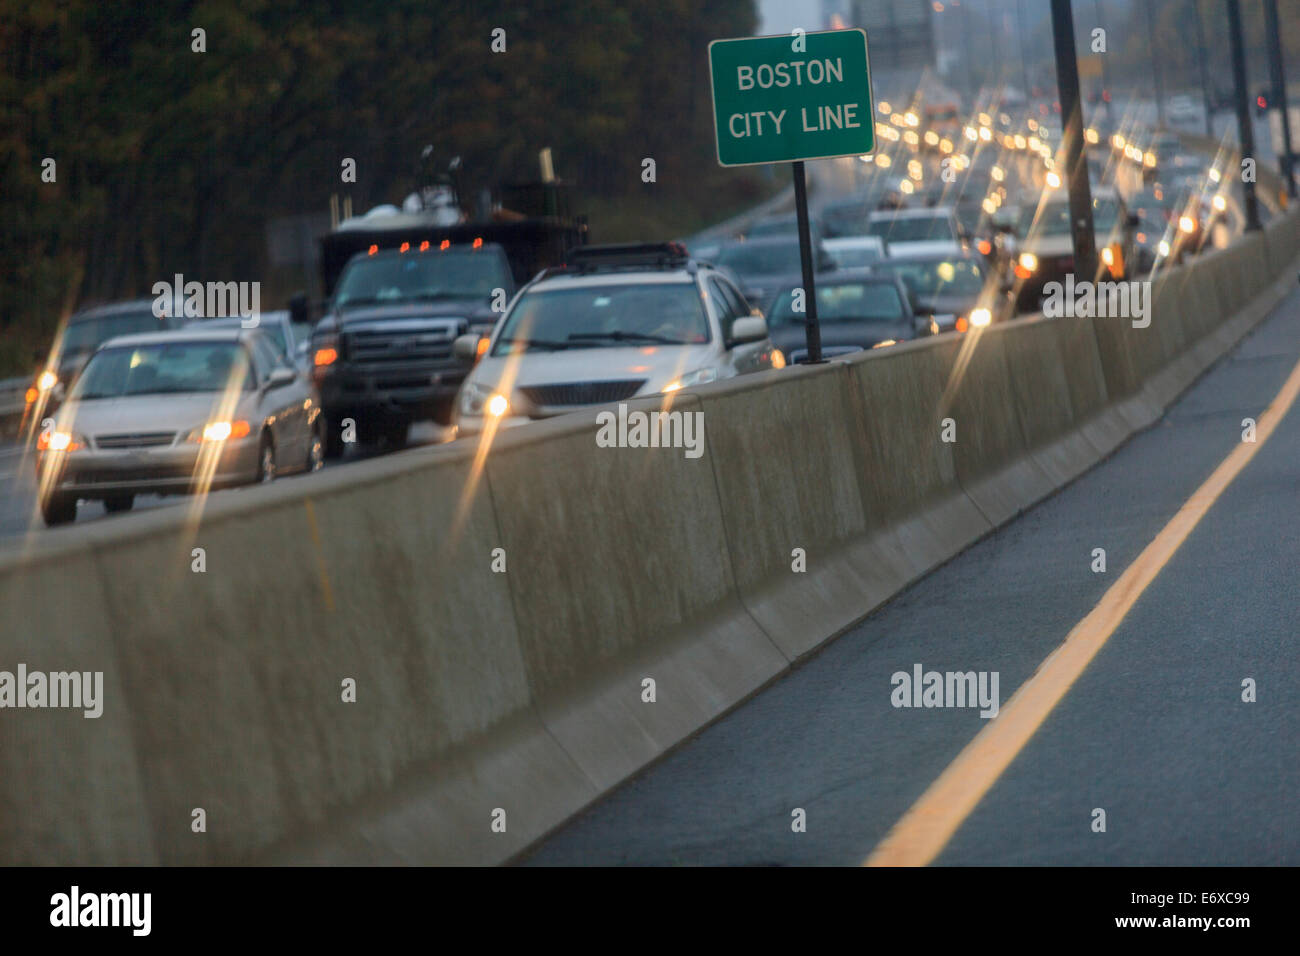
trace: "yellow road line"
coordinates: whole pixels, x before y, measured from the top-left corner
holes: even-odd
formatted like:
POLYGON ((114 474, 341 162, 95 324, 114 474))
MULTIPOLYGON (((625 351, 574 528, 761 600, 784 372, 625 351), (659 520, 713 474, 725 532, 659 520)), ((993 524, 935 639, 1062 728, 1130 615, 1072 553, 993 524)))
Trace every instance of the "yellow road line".
POLYGON ((311 498, 304 498, 304 504, 312 540, 314 545, 320 579, 327 611, 333 613, 335 609, 334 597, 323 555, 323 550, 313 504, 311 498))
POLYGON ((1239 444, 1187 501, 1088 614, 1001 709, 1000 714, 974 738, 897 823, 866 860, 866 866, 922 866, 932 862, 1099 651, 1129 611, 1215 502, 1265 443, 1300 394, 1300 363, 1296 365, 1273 401, 1257 420, 1256 442, 1239 444))

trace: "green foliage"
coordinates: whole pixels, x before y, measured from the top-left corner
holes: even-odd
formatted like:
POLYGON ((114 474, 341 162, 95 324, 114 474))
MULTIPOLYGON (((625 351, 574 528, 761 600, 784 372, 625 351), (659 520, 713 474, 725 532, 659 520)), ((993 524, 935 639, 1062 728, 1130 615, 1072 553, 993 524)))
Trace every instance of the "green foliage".
MULTIPOLYGON (((665 200, 687 208, 717 188, 714 165, 705 50, 710 38, 751 34, 757 24, 753 0, 533 0, 521 4, 468 0, 169 0, 148 4, 77 0, 0 0, 0 262, 0 375, 28 370, 32 349, 46 343, 58 320, 79 303, 147 294, 153 282, 179 272, 199 279, 259 279, 265 271, 265 223, 277 215, 327 212, 331 194, 350 195, 355 211, 399 200, 416 185, 420 149, 431 143, 440 162, 461 154, 470 189, 535 177, 537 150, 552 146, 558 174, 574 183, 578 199, 613 207, 622 196, 645 206, 640 160, 654 156, 665 200), (357 160, 357 184, 339 180, 343 157, 357 160), (57 160, 57 183, 41 183, 41 159, 57 160), (191 51, 193 28, 206 30, 206 52, 191 51), (506 30, 506 53, 491 51, 492 31, 506 30)), ((727 173, 737 195, 753 188, 753 173, 727 173)))

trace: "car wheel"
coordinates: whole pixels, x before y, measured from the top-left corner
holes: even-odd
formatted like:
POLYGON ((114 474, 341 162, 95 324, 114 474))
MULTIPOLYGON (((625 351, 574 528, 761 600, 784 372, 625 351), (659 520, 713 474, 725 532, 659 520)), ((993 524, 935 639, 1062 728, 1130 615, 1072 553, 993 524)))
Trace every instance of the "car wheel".
POLYGON ((391 423, 384 425, 382 433, 385 443, 394 449, 401 449, 406 447, 409 430, 409 422, 391 423))
POLYGON ((276 474, 275 457, 273 443, 269 437, 264 437, 259 448, 257 474, 256 479, 258 483, 269 483, 275 480, 276 474))
POLYGON ((107 513, 115 513, 128 511, 132 509, 134 501, 134 495, 121 495, 104 499, 104 506, 107 513))
POLYGON ((78 501, 76 497, 55 493, 44 497, 41 502, 41 510, 43 519, 46 525, 51 527, 75 521, 78 501))
POLYGON ((307 459, 305 465, 305 470, 309 473, 317 471, 323 467, 326 454, 326 440, 323 434, 324 429, 319 421, 313 427, 309 438, 307 459))
POLYGON ((324 438, 323 453, 326 459, 337 459, 343 455, 345 444, 343 440, 342 428, 338 419, 326 419, 322 416, 320 420, 324 438))
POLYGON ((379 444, 383 436, 383 431, 375 421, 359 418, 356 422, 356 439, 358 445, 372 449, 379 444))
POLYGON ((441 401, 434 407, 433 414, 434 421, 439 425, 444 427, 451 426, 454 413, 454 400, 449 401, 441 401))

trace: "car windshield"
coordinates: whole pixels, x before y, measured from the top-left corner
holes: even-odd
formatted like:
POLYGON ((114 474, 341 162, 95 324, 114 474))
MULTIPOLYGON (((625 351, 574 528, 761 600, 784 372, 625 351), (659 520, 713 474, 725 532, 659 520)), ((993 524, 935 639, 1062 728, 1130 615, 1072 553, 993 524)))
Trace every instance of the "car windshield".
POLYGON ((719 265, 727 267, 742 276, 757 275, 768 275, 799 272, 801 267, 799 244, 797 240, 787 243, 765 243, 761 244, 739 243, 723 249, 716 260, 719 265))
MULTIPOLYGON (((262 320, 256 327, 269 338, 274 345, 287 357, 291 351, 290 345, 286 337, 286 327, 283 322, 262 320)), ((203 321, 200 325, 209 328, 242 328, 243 318, 229 318, 211 319, 203 321)))
POLYGON ((166 394, 221 391, 229 387, 247 390, 253 386, 246 352, 240 344, 232 342, 193 341, 134 346, 113 347, 99 351, 93 356, 71 392, 71 399, 88 400, 152 394, 166 394))
MULTIPOLYGON (((1022 209, 1018 232, 1022 236, 1034 235, 1047 236, 1071 235, 1069 200, 1052 200, 1044 205, 1036 223, 1035 219, 1038 209, 1031 205, 1022 209)), ((1118 217, 1118 204, 1111 198, 1093 198, 1093 210, 1094 232, 1104 235, 1115 227, 1118 217)))
POLYGON ((869 234, 880 237, 889 243, 920 241, 955 241, 956 238, 948 217, 926 217, 894 217, 876 220, 870 223, 869 234))
POLYGON ((702 299, 694 282, 613 285, 531 291, 522 296, 507 316, 492 354, 504 355, 522 351, 552 351, 557 349, 696 344, 709 342, 709 331, 702 299))
MULTIPOLYGON (((817 307, 819 324, 831 324, 845 322, 884 323, 899 323, 905 320, 904 306, 894 282, 880 281, 825 283, 817 288, 817 307)), ((781 294, 770 310, 769 322, 772 327, 786 326, 802 320, 805 313, 794 311, 796 289, 788 289, 781 294)))
POLYGON ((915 261, 903 261, 891 260, 887 265, 902 278, 910 293, 917 298, 926 299, 944 296, 976 296, 984 289, 984 277, 978 265, 971 260, 953 258, 915 261))
POLYGON ((876 246, 856 246, 852 247, 828 248, 828 252, 838 268, 846 269, 867 267, 883 260, 884 256, 882 250, 876 246))
POLYGON ((414 252, 362 258, 351 262, 340 279, 334 298, 334 305, 386 303, 443 299, 487 299, 496 288, 509 288, 509 277, 500 258, 488 252, 451 249, 443 251, 414 252))
POLYGON ((153 315, 151 309, 135 311, 84 319, 70 323, 63 332, 62 351, 68 353, 92 350, 111 338, 122 335, 159 331, 166 327, 163 320, 153 315))

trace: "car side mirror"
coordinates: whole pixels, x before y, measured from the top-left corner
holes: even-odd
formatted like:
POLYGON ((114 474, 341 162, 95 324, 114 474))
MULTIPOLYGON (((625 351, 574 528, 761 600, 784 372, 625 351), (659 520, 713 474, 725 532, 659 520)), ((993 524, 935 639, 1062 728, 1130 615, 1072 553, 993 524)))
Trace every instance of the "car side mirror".
POLYGON ((288 306, 290 321, 297 324, 310 324, 310 309, 307 297, 304 292, 299 291, 290 298, 288 306))
POLYGON ((453 343, 453 353, 457 359, 468 362, 474 361, 477 357, 480 338, 483 337, 478 333, 467 333, 456 338, 453 343))
POLYGON ((751 315, 738 318, 732 324, 730 340, 730 345, 734 345, 757 341, 764 339, 768 336, 768 329, 766 321, 761 317, 751 315))
POLYGON ((271 390, 289 385, 296 380, 297 374, 292 369, 281 367, 277 367, 271 371, 266 383, 266 389, 271 390))

